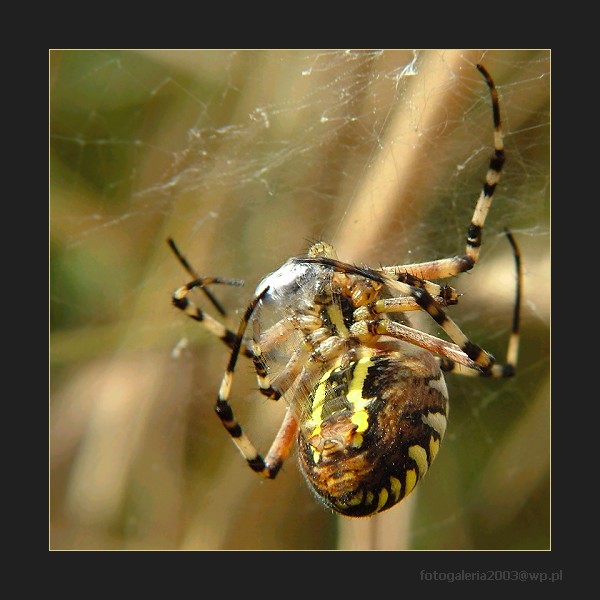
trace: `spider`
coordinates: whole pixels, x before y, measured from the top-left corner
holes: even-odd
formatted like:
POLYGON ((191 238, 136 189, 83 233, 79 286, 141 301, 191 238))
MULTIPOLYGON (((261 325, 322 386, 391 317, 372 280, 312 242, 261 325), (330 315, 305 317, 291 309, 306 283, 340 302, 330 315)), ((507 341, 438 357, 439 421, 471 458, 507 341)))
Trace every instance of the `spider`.
POLYGON ((514 255, 517 281, 513 320, 505 364, 497 364, 493 356, 470 340, 447 313, 447 307, 459 302, 455 288, 435 283, 472 269, 478 261, 484 225, 505 159, 497 89, 485 67, 477 65, 489 88, 493 110, 494 150, 467 234, 465 253, 428 262, 372 268, 339 261, 332 246, 322 241, 312 245, 305 256, 293 257, 261 281, 235 332, 191 302, 190 292, 199 287, 222 316, 226 313, 207 287, 214 284, 243 285, 239 280, 199 276, 169 237, 168 244, 193 280, 173 293, 172 303, 228 345, 231 354, 218 392, 215 411, 251 469, 265 478, 274 480, 297 440, 300 469, 313 493, 335 512, 351 517, 371 516, 390 508, 409 495, 432 464, 446 431, 449 403, 443 372, 498 378, 514 376, 518 354, 522 272, 519 250, 511 233, 505 230, 514 255), (265 457, 258 452, 234 416, 229 400, 235 368, 240 354, 253 361, 261 394, 274 401, 284 397, 288 404, 284 419, 265 457), (447 334, 449 341, 411 327, 408 312, 423 311, 447 334))

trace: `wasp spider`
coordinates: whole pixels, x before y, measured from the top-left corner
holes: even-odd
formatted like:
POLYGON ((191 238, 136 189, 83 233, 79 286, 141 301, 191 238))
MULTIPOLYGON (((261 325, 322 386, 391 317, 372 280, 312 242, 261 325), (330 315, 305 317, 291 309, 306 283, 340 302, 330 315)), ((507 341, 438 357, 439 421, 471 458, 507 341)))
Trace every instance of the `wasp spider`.
POLYGON ((439 449, 447 425, 448 397, 443 371, 499 378, 514 376, 518 353, 521 274, 519 252, 511 234, 506 231, 515 259, 517 275, 515 310, 505 364, 497 364, 491 355, 468 338, 448 315, 445 307, 458 303, 458 294, 451 286, 434 283, 470 270, 478 261, 483 227, 504 162, 504 153, 497 90, 485 67, 477 66, 490 88, 494 127, 494 152, 468 229, 465 254, 423 263, 372 268, 341 262, 329 243, 314 243, 305 256, 289 258, 278 270, 262 279, 235 332, 193 304, 189 296, 191 291, 200 287, 220 314, 225 312, 207 288, 211 284, 242 285, 241 281, 198 276, 170 238, 168 243, 193 280, 173 293, 173 304, 200 323, 232 349, 214 409, 251 469, 265 478, 275 478, 297 439, 300 467, 315 495, 336 512, 348 516, 369 516, 388 509, 408 495, 428 470, 439 449), (261 394, 274 401, 284 397, 288 408, 281 426, 265 458, 258 452, 236 419, 229 402, 234 371, 240 353, 253 361, 261 394), (449 342, 411 327, 407 315, 411 311, 426 312, 449 337, 449 342))

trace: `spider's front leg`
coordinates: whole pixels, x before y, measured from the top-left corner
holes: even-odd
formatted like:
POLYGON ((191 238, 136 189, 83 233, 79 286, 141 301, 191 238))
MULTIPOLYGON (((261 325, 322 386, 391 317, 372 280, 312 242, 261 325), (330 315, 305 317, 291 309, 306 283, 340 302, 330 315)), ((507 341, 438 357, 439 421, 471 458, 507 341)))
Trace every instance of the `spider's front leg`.
POLYGON ((465 254, 421 263, 385 267, 381 270, 394 278, 406 273, 425 280, 435 280, 448 278, 470 270, 478 262, 482 238, 482 232, 505 161, 505 156, 498 95, 496 87, 490 75, 484 67, 478 64, 477 68, 484 77, 489 89, 492 103, 494 134, 494 152, 491 156, 483 185, 481 189, 467 233, 465 254))

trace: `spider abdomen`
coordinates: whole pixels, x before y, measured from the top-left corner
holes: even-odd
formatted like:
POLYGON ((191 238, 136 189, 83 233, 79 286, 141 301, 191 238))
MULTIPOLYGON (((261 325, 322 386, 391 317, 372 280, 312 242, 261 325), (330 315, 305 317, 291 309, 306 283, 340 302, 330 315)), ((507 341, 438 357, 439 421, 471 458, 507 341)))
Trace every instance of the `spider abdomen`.
POLYGON ((409 494, 427 471, 436 455, 445 432, 448 409, 448 396, 443 376, 433 356, 429 352, 400 344, 397 351, 373 354, 348 365, 335 367, 323 376, 312 394, 312 413, 301 428, 298 441, 301 470, 313 491, 327 506, 347 516, 367 516, 390 508, 409 494))

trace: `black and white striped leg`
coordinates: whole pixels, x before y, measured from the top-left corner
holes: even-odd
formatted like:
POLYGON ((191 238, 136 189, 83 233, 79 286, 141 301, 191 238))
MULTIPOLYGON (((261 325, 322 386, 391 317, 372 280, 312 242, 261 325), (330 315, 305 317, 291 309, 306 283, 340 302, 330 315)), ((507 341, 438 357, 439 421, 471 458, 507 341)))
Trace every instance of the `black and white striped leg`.
MULTIPOLYGON (((397 291, 399 296, 412 298, 419 308, 430 315, 433 320, 444 330, 455 344, 484 372, 490 370, 495 361, 494 357, 468 339, 453 320, 444 311, 441 304, 425 288, 407 284, 381 272, 367 267, 362 267, 341 262, 335 259, 321 257, 317 258, 303 258, 298 260, 304 262, 318 262, 322 265, 327 265, 341 273, 357 275, 386 286, 390 289, 397 291)), ((366 342, 369 336, 387 335, 379 329, 387 327, 386 322, 377 318, 373 320, 359 320, 353 324, 350 330, 353 335, 366 342)), ((398 312, 415 309, 413 302, 401 301, 398 305, 398 312)), ((354 313, 355 319, 366 318, 361 314, 360 309, 354 313)), ((386 312, 394 312, 392 309, 386 312)))
MULTIPOLYGON (((470 360, 474 362, 482 372, 490 371, 495 361, 494 357, 479 346, 470 341, 453 320, 447 314, 442 307, 424 288, 412 286, 401 282, 384 280, 385 284, 392 289, 396 289, 402 295, 406 297, 412 297, 421 309, 429 315, 446 333, 450 338, 470 360)), ((392 321, 377 319, 368 322, 368 333, 378 335, 388 335, 389 324, 392 321)), ((399 311, 406 310, 405 306, 399 305, 399 311)), ((393 312, 388 306, 386 312, 393 312)), ((372 309, 377 310, 377 302, 372 309)), ((355 332, 354 325, 351 332, 355 332)), ((364 325, 360 329, 364 332, 364 325)))
POLYGON ((481 64, 476 67, 484 77, 490 91, 492 104, 494 131, 494 152, 490 160, 484 183, 479 196, 467 233, 465 254, 438 260, 407 265, 384 267, 382 271, 392 276, 397 276, 403 273, 407 273, 424 280, 434 280, 448 278, 469 270, 475 265, 479 258, 480 249, 482 242, 482 230, 491 206, 495 190, 498 183, 505 160, 505 156, 498 95, 496 87, 490 75, 481 64))
POLYGON ((505 159, 498 95, 495 85, 490 75, 482 65, 478 64, 477 68, 484 77, 489 88, 492 100, 494 128, 494 153, 491 158, 483 187, 481 191, 467 235, 466 255, 475 264, 478 260, 482 237, 482 229, 491 205, 495 189, 499 180, 505 159))
MULTIPOLYGON (((185 270, 191 275, 194 280, 199 280, 201 278, 191 265, 184 255, 182 254, 172 238, 168 238, 167 243, 185 270)), ((208 288, 202 287, 202 291, 221 315, 225 317, 226 313, 225 310, 217 299, 208 288)))
POLYGON ((481 372, 475 371, 458 361, 454 360, 449 355, 444 355, 439 359, 440 363, 440 368, 444 371, 458 374, 471 376, 475 375, 486 376, 490 376, 496 378, 505 378, 515 376, 518 361, 520 337, 520 326, 522 295, 522 286, 523 276, 520 250, 512 234, 505 228, 505 234, 511 246, 515 263, 516 276, 515 299, 511 332, 507 346, 506 359, 504 364, 494 364, 490 370, 481 372))
POLYGON ((440 368, 445 371, 452 371, 462 374, 501 378, 509 377, 514 375, 518 358, 521 301, 522 295, 522 268, 520 251, 511 233, 504 230, 512 249, 515 262, 516 277, 515 298, 511 336, 509 340, 505 364, 496 364, 493 356, 469 340, 431 295, 424 288, 412 286, 395 281, 387 282, 383 277, 383 282, 390 287, 398 290, 403 296, 396 298, 379 300, 356 310, 354 314, 356 321, 351 330, 353 334, 366 341, 369 336, 387 335, 408 341, 431 351, 440 356, 440 368), (415 309, 415 305, 429 314, 449 336, 454 345, 414 329, 389 320, 377 318, 378 314, 400 312, 415 309))
MULTIPOLYGON (((181 310, 194 320, 200 323, 211 333, 232 349, 235 342, 236 334, 212 316, 202 310, 191 301, 188 296, 191 291, 196 288, 205 289, 204 286, 212 284, 241 285, 241 281, 216 278, 203 278, 192 281, 178 289, 173 293, 172 300, 173 305, 181 310)), ((241 350, 242 354, 249 358, 254 358, 252 351, 244 345, 241 350)))
POLYGON ((255 309, 269 288, 267 286, 259 295, 254 298, 248 307, 242 319, 234 341, 229 361, 219 389, 215 410, 225 428, 231 436, 233 441, 251 469, 266 478, 275 479, 293 442, 297 424, 291 412, 287 415, 265 459, 259 454, 254 445, 246 435, 236 418, 230 405, 229 400, 235 369, 239 355, 243 348, 242 342, 249 322, 255 309))
MULTIPOLYGON (((195 277, 194 280, 179 288, 172 294, 172 303, 194 320, 200 323, 212 334, 225 343, 232 350, 235 340, 235 333, 209 314, 199 308, 189 297, 190 292, 195 289, 202 290, 217 310, 224 316, 225 311, 218 301, 206 286, 215 284, 241 286, 245 283, 240 280, 211 277, 200 277, 181 253, 173 240, 169 238, 167 242, 179 261, 188 273, 195 277)), ((243 347, 242 351, 243 355, 249 358, 253 358, 253 354, 249 348, 243 347)))

